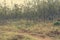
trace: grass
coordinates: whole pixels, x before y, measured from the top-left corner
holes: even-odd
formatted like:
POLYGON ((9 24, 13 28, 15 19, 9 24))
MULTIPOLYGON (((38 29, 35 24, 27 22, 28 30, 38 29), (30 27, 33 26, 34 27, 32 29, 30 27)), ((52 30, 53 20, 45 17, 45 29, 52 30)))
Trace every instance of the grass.
POLYGON ((21 33, 21 35, 17 32, 5 32, 1 34, 0 35, 0 39, 3 40, 35 40, 35 39, 30 37, 26 35, 22 35, 21 33))
MULTIPOLYGON (((31 21, 29 20, 27 21, 27 20, 20 20, 20 21, 10 21, 10 22, 8 21, 8 23, 4 25, 0 25, 0 40, 37 40, 36 38, 42 37, 43 38, 43 37, 46 37, 46 38, 49 37, 50 38, 52 37, 53 40, 60 40, 60 34, 59 35, 57 33, 60 33, 60 27, 56 26, 54 26, 52 22, 49 22, 49 23, 43 23, 43 22, 34 22, 34 21, 31 21), (54 33, 56 31, 56 34, 54 33), (55 36, 52 36, 52 34, 55 36), (26 35, 25 33, 27 33, 26 35), (20 31, 22 31, 20 32, 20 31), (57 31, 56 30, 57 30, 57 31), (52 33, 51 32, 52 32, 52 33), (32 36, 31 36, 32 35, 32 36), (35 37, 36 36, 36 37, 35 37)), ((49 39, 48 40, 49 40, 49 39)))

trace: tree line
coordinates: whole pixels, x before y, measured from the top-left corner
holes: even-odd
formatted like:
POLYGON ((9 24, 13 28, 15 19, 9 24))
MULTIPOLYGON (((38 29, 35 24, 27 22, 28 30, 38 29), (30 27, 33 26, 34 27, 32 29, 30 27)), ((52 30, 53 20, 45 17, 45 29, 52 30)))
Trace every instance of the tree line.
POLYGON ((44 1, 36 0, 32 0, 34 1, 29 2, 31 1, 26 2, 28 1, 23 2, 25 3, 25 5, 21 4, 23 5, 14 4, 13 8, 12 9, 7 6, 4 6, 0 5, 0 20, 3 20, 8 19, 6 20, 11 19, 23 19, 32 20, 36 20, 41 21, 39 20, 46 21, 44 20, 52 21, 60 18, 60 1, 58 0, 46 0, 48 1, 42 0, 44 1))

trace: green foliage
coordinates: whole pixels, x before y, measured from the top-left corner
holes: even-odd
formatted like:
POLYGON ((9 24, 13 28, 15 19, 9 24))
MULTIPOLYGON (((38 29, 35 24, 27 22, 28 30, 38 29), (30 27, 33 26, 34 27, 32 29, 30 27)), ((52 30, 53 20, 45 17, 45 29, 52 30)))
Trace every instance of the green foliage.
POLYGON ((60 26, 60 21, 58 21, 53 24, 58 26, 59 24, 60 26))

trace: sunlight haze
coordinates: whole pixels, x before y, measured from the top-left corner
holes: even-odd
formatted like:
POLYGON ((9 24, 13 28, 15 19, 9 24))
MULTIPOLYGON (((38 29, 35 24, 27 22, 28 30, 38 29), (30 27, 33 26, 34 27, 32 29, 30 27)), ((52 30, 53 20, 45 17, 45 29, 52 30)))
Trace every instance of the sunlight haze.
MULTIPOLYGON (((10 7, 14 4, 23 4, 24 2, 24 0, 5 0, 7 6, 11 6, 10 7)), ((4 4, 4 0, 0 0, 0 4, 3 5, 4 4)))

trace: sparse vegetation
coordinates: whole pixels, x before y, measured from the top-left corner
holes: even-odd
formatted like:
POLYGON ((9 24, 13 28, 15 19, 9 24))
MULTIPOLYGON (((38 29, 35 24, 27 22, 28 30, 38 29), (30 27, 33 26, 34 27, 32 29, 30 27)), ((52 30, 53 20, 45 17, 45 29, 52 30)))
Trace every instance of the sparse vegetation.
POLYGON ((54 20, 56 20, 60 18, 60 1, 58 0, 53 1, 53 0, 42 1, 38 0, 34 0, 33 2, 33 0, 30 2, 31 1, 26 2, 25 0, 25 5, 21 4, 23 5, 14 4, 12 9, 11 10, 8 6, 4 6, 0 5, 0 40, 41 40, 39 39, 44 40, 60 40, 60 20, 56 21, 58 22, 54 21, 54 20), (53 24, 53 20, 54 22, 53 24))

